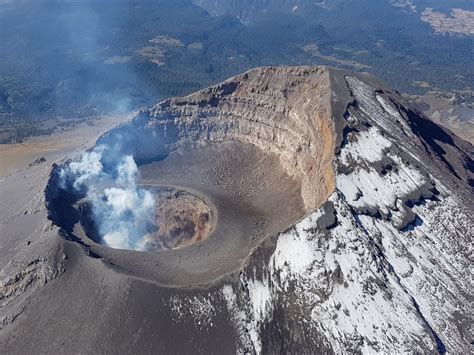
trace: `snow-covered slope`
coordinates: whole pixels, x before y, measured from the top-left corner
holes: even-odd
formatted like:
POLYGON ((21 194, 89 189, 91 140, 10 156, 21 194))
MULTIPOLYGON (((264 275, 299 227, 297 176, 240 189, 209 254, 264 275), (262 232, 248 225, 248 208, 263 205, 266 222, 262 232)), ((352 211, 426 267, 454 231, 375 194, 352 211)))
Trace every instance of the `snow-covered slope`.
POLYGON ((473 233, 472 210, 462 192, 429 156, 427 147, 423 147, 422 138, 412 128, 410 118, 389 95, 354 77, 346 76, 345 80, 354 100, 345 113, 347 122, 341 148, 334 161, 336 172, 336 190, 325 205, 279 236, 274 244, 268 243, 257 250, 236 284, 226 284, 209 298, 223 298, 239 335, 239 350, 269 353, 284 351, 296 352, 431 353, 469 353, 472 349, 472 315, 471 311, 472 293, 472 237, 473 233))

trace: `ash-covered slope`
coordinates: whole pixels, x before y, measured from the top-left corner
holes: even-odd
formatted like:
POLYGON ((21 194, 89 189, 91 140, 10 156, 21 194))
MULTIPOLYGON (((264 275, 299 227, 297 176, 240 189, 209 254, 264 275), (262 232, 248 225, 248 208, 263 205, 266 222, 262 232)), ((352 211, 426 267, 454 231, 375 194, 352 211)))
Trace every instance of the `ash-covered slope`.
MULTIPOLYGON (((143 183, 170 183, 200 191, 216 207, 217 227, 205 241, 177 250, 146 252, 110 249, 88 237, 71 202, 64 202, 65 193, 57 183, 59 168, 55 168, 46 190, 46 208, 35 205, 34 217, 20 217, 37 237, 35 251, 18 251, 23 240, 15 240, 11 226, 20 219, 2 205, 2 233, 8 233, 9 251, 0 259, 5 261, 0 288, 2 327, 0 339, 4 352, 166 352, 335 353, 364 352, 467 353, 472 351, 472 293, 471 264, 473 224, 472 219, 472 147, 409 108, 400 95, 370 76, 325 68, 258 68, 190 96, 167 100, 101 137, 98 142, 122 154, 132 154, 141 169, 143 183), (44 225, 47 213, 55 224, 44 225), (64 217, 67 210, 78 219, 64 217)), ((2 182, 2 189, 15 185, 8 179, 2 182)))

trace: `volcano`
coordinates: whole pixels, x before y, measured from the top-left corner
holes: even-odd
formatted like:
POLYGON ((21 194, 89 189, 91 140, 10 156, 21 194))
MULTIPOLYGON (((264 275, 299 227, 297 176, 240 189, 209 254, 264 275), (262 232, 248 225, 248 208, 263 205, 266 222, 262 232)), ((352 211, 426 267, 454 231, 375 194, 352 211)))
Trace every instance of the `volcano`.
MULTIPOLYGON (((1 256, 12 260, 3 270, 0 290, 2 329, 0 340, 5 352, 86 352, 247 353, 444 352, 465 353, 472 351, 471 313, 472 283, 469 272, 473 230, 473 147, 410 107, 400 94, 370 75, 323 67, 267 67, 254 69, 185 97, 171 98, 143 111, 102 135, 88 154, 99 152, 97 177, 78 188, 77 157, 64 157, 45 173, 45 167, 30 167, 32 189, 23 192, 16 186, 18 204, 1 203, 2 236, 7 240, 1 256), (137 220, 138 210, 125 206, 122 216, 139 226, 140 244, 111 244, 102 225, 110 216, 96 207, 110 203, 110 191, 135 191, 139 207, 148 197, 149 207, 137 220), (132 159, 133 181, 123 185, 124 156, 132 159), (21 224, 29 244, 14 230, 21 224)), ((14 175, 0 182, 2 190, 15 189, 14 175)))

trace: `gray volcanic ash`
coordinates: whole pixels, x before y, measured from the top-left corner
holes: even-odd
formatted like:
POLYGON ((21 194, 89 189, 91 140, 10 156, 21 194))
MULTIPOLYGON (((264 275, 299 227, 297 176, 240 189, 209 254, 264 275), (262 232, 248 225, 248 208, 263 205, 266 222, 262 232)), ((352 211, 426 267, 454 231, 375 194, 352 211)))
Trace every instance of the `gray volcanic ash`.
MULTIPOLYGON (((134 353, 138 352, 209 353, 399 353, 470 353, 472 280, 465 273, 469 270, 473 230, 472 215, 473 147, 411 109, 399 94, 369 75, 318 67, 257 68, 189 96, 165 100, 104 134, 82 158, 55 165, 47 183, 43 206, 34 214, 26 204, 25 214, 4 213, 9 206, 2 206, 2 233, 8 236, 13 251, 19 244, 9 227, 22 217, 43 247, 14 257, 22 262, 10 263, 2 274, 0 314, 3 326, 0 338, 6 352, 69 352, 134 353), (114 244, 105 236, 122 231, 124 244, 114 244), (53 225, 44 225, 48 215, 53 225), (115 249, 126 245, 132 250, 115 249)), ((1 186, 11 186, 13 177, 0 182, 1 186)))

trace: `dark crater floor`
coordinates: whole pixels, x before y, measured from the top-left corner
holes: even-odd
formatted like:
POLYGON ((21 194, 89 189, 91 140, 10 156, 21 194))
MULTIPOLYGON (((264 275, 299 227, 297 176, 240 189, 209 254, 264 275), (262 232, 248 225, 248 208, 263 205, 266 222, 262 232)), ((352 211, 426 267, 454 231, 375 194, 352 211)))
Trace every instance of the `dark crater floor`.
POLYGON ((147 245, 147 252, 113 249, 100 244, 101 238, 94 223, 89 205, 71 192, 60 190, 49 202, 50 214, 54 222, 61 227, 66 238, 78 242, 92 254, 101 258, 119 271, 170 286, 190 286, 208 283, 240 267, 256 245, 267 236, 277 234, 300 219, 305 214, 300 182, 288 176, 282 167, 277 155, 268 153, 251 144, 234 141, 215 142, 177 150, 155 161, 150 160, 139 166, 141 186, 152 192, 155 199, 155 213, 150 223, 152 236, 147 245))

